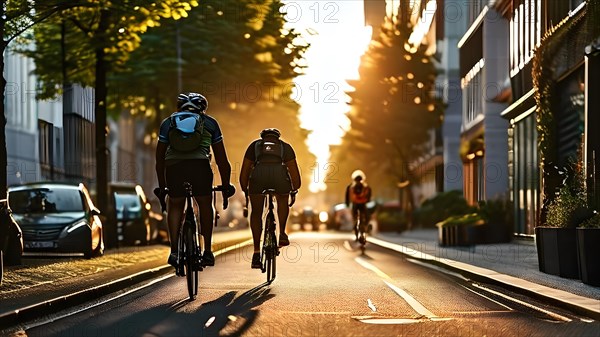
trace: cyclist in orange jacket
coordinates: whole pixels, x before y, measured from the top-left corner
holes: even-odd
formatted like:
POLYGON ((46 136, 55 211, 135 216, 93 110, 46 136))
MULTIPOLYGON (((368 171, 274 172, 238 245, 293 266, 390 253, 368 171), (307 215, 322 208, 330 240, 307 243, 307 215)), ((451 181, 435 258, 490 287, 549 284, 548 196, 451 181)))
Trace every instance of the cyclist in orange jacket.
POLYGON ((345 202, 346 206, 351 207, 353 219, 354 219, 354 228, 355 240, 358 241, 359 228, 358 227, 358 215, 360 210, 360 219, 362 224, 366 224, 368 219, 367 216, 367 209, 366 204, 370 201, 372 192, 371 187, 366 182, 366 175, 360 170, 356 170, 351 174, 352 182, 346 187, 345 202))

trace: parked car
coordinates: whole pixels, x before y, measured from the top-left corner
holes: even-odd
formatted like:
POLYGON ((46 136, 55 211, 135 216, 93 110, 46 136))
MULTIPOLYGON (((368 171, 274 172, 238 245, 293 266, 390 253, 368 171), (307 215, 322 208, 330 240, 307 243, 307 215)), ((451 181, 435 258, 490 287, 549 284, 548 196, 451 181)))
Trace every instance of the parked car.
POLYGON ((163 243, 168 241, 168 235, 166 221, 161 213, 154 212, 152 205, 149 201, 142 187, 138 184, 132 183, 111 182, 109 185, 109 208, 107 218, 107 225, 105 231, 107 235, 109 246, 116 246, 119 244, 131 245, 138 244, 147 244, 155 242, 163 243))
POLYGON ((303 226, 307 225, 305 224, 310 224, 312 229, 313 230, 317 231, 318 229, 319 221, 318 212, 313 209, 313 208, 309 206, 305 206, 300 213, 300 224, 303 226))
POLYGON ((49 183, 34 183, 8 187, 8 202, 13 212, 13 217, 22 229, 24 246, 24 251, 49 251, 63 253, 82 253, 87 258, 104 255, 103 226, 99 217, 100 211, 94 206, 87 188, 82 183, 76 184, 48 182, 49 183))
POLYGON ((335 205, 332 210, 332 213, 329 218, 328 228, 330 229, 342 231, 351 231, 353 227, 353 221, 351 212, 350 208, 345 205, 344 203, 340 203, 335 205))
POLYGON ((4 265, 20 265, 23 252, 23 241, 22 232, 18 224, 14 219, 12 215, 12 212, 8 204, 7 199, 2 199, 0 202, 0 283, 1 283, 3 276, 4 265))

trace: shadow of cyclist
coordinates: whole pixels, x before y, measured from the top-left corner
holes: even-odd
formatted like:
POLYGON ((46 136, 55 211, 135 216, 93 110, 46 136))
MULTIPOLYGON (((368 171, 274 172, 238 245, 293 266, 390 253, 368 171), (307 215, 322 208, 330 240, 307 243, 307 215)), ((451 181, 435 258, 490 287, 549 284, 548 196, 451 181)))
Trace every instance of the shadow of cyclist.
POLYGON ((129 311, 114 308, 109 310, 102 319, 93 315, 83 318, 76 324, 60 324, 49 327, 44 326, 27 330, 27 335, 33 337, 41 336, 45 337, 58 336, 128 336, 137 337, 200 336, 205 337, 216 336, 241 336, 253 327, 259 315, 258 307, 275 296, 271 291, 266 282, 237 296, 239 292, 231 291, 212 301, 203 304, 198 307, 194 306, 198 301, 191 302, 187 300, 169 304, 154 306, 149 309, 140 311, 128 307, 129 311), (119 310, 111 315, 110 310, 119 310))

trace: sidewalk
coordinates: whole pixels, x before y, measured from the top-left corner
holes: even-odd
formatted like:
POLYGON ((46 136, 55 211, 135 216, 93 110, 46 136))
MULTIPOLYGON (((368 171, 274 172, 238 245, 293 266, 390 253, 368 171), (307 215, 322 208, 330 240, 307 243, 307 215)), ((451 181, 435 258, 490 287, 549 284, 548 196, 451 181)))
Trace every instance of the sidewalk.
POLYGON ((600 287, 593 287, 575 279, 567 279, 540 272, 538 268, 537 252, 535 242, 530 239, 514 239, 511 243, 478 245, 471 247, 445 247, 438 244, 438 229, 420 229, 399 233, 374 233, 369 242, 400 252, 416 260, 434 264, 459 273, 470 279, 497 284, 510 289, 580 313, 600 320, 600 287))

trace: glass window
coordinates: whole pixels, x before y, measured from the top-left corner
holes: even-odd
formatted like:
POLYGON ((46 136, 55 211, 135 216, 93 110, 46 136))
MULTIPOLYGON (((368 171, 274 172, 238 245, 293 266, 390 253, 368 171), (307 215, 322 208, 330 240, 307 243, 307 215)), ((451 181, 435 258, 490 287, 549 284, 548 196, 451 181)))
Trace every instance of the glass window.
POLYGON ((78 190, 74 189, 56 188, 37 188, 32 189, 9 192, 9 203, 14 213, 48 213, 71 212, 80 212, 84 210, 82 198, 78 190))

